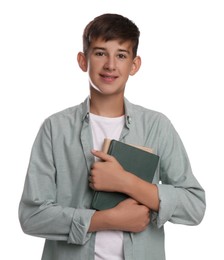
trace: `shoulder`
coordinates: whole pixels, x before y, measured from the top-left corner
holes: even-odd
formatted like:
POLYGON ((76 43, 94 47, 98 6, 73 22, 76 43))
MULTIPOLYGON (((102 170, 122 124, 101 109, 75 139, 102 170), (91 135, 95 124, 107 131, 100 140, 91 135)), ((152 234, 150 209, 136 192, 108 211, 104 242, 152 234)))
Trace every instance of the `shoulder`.
POLYGON ((63 118, 68 118, 72 116, 73 116, 79 112, 80 106, 81 105, 74 105, 76 106, 69 107, 60 111, 57 112, 49 116, 47 119, 53 120, 57 120, 63 118))
POLYGON ((147 122, 159 124, 163 126, 171 124, 170 119, 163 113, 159 111, 153 110, 137 104, 135 104, 128 102, 129 103, 128 106, 131 112, 132 116, 136 119, 142 120, 147 122))
POLYGON ((62 133, 69 132, 71 129, 78 128, 81 126, 83 120, 84 108, 84 103, 86 102, 84 102, 77 105, 70 107, 67 108, 57 112, 49 116, 43 121, 42 128, 47 130, 51 132, 51 131, 55 132, 59 134, 60 132, 62 133))
POLYGON ((72 122, 76 120, 82 120, 83 114, 84 114, 83 110, 84 102, 79 104, 78 104, 74 106, 70 107, 67 108, 57 112, 51 115, 44 120, 53 123, 57 123, 69 121, 72 122))

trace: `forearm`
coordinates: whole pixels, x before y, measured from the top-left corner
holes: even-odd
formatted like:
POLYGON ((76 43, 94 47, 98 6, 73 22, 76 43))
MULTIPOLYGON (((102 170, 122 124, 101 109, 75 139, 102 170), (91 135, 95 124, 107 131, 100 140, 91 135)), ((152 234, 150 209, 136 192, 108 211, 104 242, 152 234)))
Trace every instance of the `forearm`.
POLYGON ((19 209, 19 217, 22 229, 25 233, 31 235, 45 238, 51 240, 55 240, 66 241, 73 244, 84 244, 90 237, 88 230, 91 218, 95 211, 94 210, 80 209, 76 209, 69 207, 63 207, 57 204, 55 204, 49 201, 42 204, 38 205, 31 204, 31 200, 28 204, 21 201, 19 209))
POLYGON ((140 203, 146 206, 152 210, 157 211, 159 210, 159 202, 158 189, 156 185, 147 182, 139 178, 133 174, 126 172, 126 177, 124 180, 124 185, 122 185, 121 191, 134 199, 140 203))
POLYGON ((117 230, 131 232, 140 232, 144 230, 148 225, 150 221, 150 216, 149 212, 150 212, 149 208, 143 205, 141 205, 136 201, 130 198, 125 200, 120 203, 115 207, 107 210, 97 211, 92 216, 88 232, 95 232, 105 230, 117 230))
POLYGON ((159 213, 157 218, 157 222, 158 228, 165 224, 166 221, 169 221, 173 223, 189 225, 196 225, 200 223, 204 215, 206 205, 205 202, 205 194, 203 189, 199 187, 184 188, 182 187, 175 187, 171 185, 160 184, 158 187, 158 191, 160 199, 160 206, 159 213))
POLYGON ((113 223, 113 218, 111 214, 113 211, 109 209, 109 210, 96 211, 92 217, 88 232, 94 232, 106 230, 115 230, 115 226, 113 223))

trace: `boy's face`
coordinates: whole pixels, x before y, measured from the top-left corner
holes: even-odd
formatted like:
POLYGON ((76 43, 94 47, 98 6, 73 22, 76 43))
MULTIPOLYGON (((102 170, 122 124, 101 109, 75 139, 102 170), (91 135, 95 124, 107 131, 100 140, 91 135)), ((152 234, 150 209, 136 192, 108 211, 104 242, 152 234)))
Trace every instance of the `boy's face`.
POLYGON ((108 95, 113 94, 120 93, 124 93, 125 86, 128 79, 129 75, 134 75, 138 70, 140 66, 141 62, 140 57, 133 58, 132 45, 131 41, 121 42, 118 40, 105 41, 101 39, 95 39, 91 44, 87 56, 81 55, 82 63, 78 62, 83 71, 88 71, 90 83, 90 87, 93 88, 102 94, 108 95))

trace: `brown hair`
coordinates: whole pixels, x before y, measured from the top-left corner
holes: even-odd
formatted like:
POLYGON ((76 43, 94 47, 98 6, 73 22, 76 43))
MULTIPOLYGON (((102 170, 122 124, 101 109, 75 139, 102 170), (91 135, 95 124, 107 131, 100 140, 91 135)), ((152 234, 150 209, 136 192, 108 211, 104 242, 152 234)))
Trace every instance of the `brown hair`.
POLYGON ((109 14, 104 14, 97 17, 88 24, 85 28, 83 34, 83 51, 86 56, 89 49, 91 43, 93 39, 101 38, 106 41, 119 39, 123 42, 127 41, 131 41, 133 45, 133 54, 134 58, 137 54, 137 50, 139 41, 140 32, 138 28, 132 21, 127 18, 117 14, 113 14, 107 13, 109 14))

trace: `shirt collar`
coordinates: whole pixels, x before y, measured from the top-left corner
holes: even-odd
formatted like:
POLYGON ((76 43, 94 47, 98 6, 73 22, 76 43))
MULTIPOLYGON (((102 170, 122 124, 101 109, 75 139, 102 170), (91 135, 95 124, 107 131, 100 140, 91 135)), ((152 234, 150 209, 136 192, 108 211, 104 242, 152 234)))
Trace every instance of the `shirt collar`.
POLYGON ((125 112, 125 122, 127 127, 129 128, 132 122, 133 118, 133 107, 131 103, 125 98, 124 97, 125 112))
POLYGON ((82 121, 87 120, 89 119, 90 107, 90 102, 89 97, 87 97, 82 104, 82 121))
MULTIPOLYGON (((131 124, 133 119, 132 117, 133 113, 133 108, 131 103, 125 98, 124 97, 125 114, 125 123, 128 128, 131 124)), ((87 97, 82 104, 82 121, 87 120, 89 120, 90 106, 90 99, 91 98, 87 97)))

